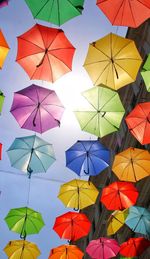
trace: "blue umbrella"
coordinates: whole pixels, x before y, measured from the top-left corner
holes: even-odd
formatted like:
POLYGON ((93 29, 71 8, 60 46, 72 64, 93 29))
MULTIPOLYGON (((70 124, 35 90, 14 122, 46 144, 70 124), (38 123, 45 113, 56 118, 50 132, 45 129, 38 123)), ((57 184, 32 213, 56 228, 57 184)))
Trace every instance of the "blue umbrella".
POLYGON ((149 236, 150 236, 150 212, 146 209, 142 207, 133 206, 129 208, 129 212, 128 217, 127 217, 125 222, 129 227, 133 231, 137 233, 143 234, 149 236))
POLYGON ((80 175, 85 174, 94 176, 98 174, 110 165, 110 151, 98 141, 78 141, 66 151, 66 166, 70 169, 74 171, 77 175, 80 175))
POLYGON ((35 135, 31 135, 33 136, 22 137, 20 138, 16 138, 10 147, 7 151, 11 164, 14 167, 21 170, 21 171, 26 172, 31 176, 32 173, 39 173, 46 172, 47 170, 55 160, 55 157, 52 145, 35 135))

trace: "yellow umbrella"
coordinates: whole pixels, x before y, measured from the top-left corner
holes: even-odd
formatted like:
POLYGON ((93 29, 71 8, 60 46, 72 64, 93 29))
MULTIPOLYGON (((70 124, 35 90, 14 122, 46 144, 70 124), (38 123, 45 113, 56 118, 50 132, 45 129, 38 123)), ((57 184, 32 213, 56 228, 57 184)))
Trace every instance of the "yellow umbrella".
POLYGON ((67 207, 73 208, 77 210, 82 209, 86 207, 95 203, 98 195, 99 193, 95 186, 90 182, 83 180, 79 180, 75 179, 73 180, 62 185, 61 185, 58 197, 64 204, 67 207))
POLYGON ((116 35, 111 33, 106 36, 94 42, 89 45, 88 53, 85 60, 84 67, 87 71, 93 83, 97 86, 103 84, 110 88, 116 90, 130 83, 135 81, 138 71, 142 62, 142 59, 135 45, 134 41, 116 35))
POLYGON ((123 226, 128 215, 129 214, 128 209, 126 209, 122 211, 117 210, 113 212, 110 216, 108 220, 107 235, 112 235, 114 234, 123 226))
POLYGON ((10 241, 4 249, 4 253, 5 252, 9 259, 28 259, 30 258, 35 259, 40 255, 40 251, 36 245, 36 244, 23 240, 13 240, 15 241, 10 241))
POLYGON ((1 30, 0 31, 0 69, 2 69, 3 65, 8 53, 10 48, 9 47, 7 43, 1 30))
POLYGON ((150 153, 146 150, 131 147, 116 155, 113 163, 112 168, 113 171, 119 179, 119 180, 123 181, 136 182, 145 177, 150 176, 150 153))

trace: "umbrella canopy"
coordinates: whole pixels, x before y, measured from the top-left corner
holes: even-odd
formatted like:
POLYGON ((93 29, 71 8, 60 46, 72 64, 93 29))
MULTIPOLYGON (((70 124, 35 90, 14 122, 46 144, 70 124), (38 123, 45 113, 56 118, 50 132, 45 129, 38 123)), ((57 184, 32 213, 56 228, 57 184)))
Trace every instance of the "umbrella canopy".
POLYGON ((150 54, 149 54, 145 63, 142 69, 141 74, 145 83, 146 87, 148 92, 150 92, 150 54))
POLYGON ((30 208, 26 207, 20 207, 22 208, 17 208, 11 209, 5 218, 5 220, 8 226, 9 230, 13 231, 14 232, 19 233, 21 238, 25 239, 27 235, 36 234, 40 232, 40 231, 43 227, 45 225, 42 217, 40 213, 30 208))
POLYGON ((73 212, 68 212, 56 218, 53 228, 60 238, 67 239, 73 241, 75 241, 80 238, 85 236, 89 233, 91 225, 91 223, 85 214, 81 213, 73 212))
POLYGON ((10 0, 0 0, 0 8, 4 7, 8 5, 8 1, 10 0))
POLYGON ((141 24, 147 19, 150 18, 150 4, 149 0, 101 0, 97 0, 97 5, 104 13, 113 25, 124 26, 136 28, 137 27, 141 24))
POLYGON ((3 105, 5 97, 2 91, 0 89, 0 114, 2 111, 3 105))
POLYGON ((101 201, 105 206, 108 210, 123 210, 135 204, 139 194, 136 188, 132 183, 124 182, 113 182, 113 183, 104 188, 102 192, 101 201))
POLYGON ((1 30, 0 31, 0 69, 2 69, 4 62, 8 54, 10 48, 9 47, 7 43, 5 38, 4 37, 4 36, 1 30))
POLYGON ((142 237, 138 237, 140 238, 131 238, 126 242, 122 243, 120 247, 120 254, 124 256, 130 257, 139 256, 150 246, 150 241, 142 237))
POLYGON ((11 112, 19 124, 21 128, 32 130, 37 132, 42 133, 50 129, 55 127, 60 126, 60 121, 64 111, 64 108, 61 102, 55 92, 55 91, 50 90, 36 85, 32 85, 28 87, 15 93, 14 92, 14 97, 11 109, 11 112))
POLYGON ((7 151, 11 164, 14 167, 21 170, 21 171, 26 172, 31 176, 32 173, 39 173, 46 172, 48 168, 52 165, 55 160, 55 157, 52 145, 35 135, 31 135, 33 136, 22 137, 20 138, 16 138, 10 147, 7 151))
POLYGON ((125 112, 124 108, 122 104, 119 96, 118 93, 112 90, 108 89, 103 86, 104 87, 95 87, 83 92, 82 94, 86 99, 88 101, 90 106, 89 106, 88 110, 82 111, 76 111, 75 114, 79 122, 81 129, 95 135, 99 137, 102 137, 118 130, 125 112))
POLYGON ((129 208, 129 212, 128 217, 127 217, 125 222, 130 228, 133 231, 137 233, 138 233, 149 236, 150 238, 150 212, 146 209, 142 207, 133 206, 129 208))
POLYGON ((128 209, 126 209, 122 211, 117 210, 113 212, 110 216, 108 220, 107 235, 112 235, 116 233, 125 223, 125 221, 128 215, 129 214, 128 209))
POLYGON ((119 252, 120 248, 120 247, 117 241, 116 240, 102 237, 98 239, 90 241, 86 249, 86 252, 92 257, 90 258, 99 259, 108 259, 114 257, 116 257, 119 252))
POLYGON ((62 30, 60 29, 51 28, 37 24, 30 29, 26 32, 18 37, 18 50, 16 60, 23 68, 31 79, 44 80, 48 81, 53 82, 72 69, 72 60, 75 50, 73 46, 67 38, 62 30))
POLYGON ((54 24, 59 25, 59 26, 63 24, 69 20, 77 16, 82 14, 84 0, 46 0, 42 1, 38 0, 25 0, 33 15, 33 17, 42 20, 47 21, 54 24))
POLYGON ((145 145, 150 143, 150 133, 149 135, 150 129, 150 102, 143 102, 145 103, 141 103, 137 104, 135 108, 129 113, 125 119, 126 122, 130 132, 142 145, 145 145))
POLYGON ((63 203, 66 207, 68 207, 73 208, 77 210, 82 209, 95 203, 98 195, 99 193, 95 186, 90 182, 87 181, 74 179, 74 180, 68 182, 62 185, 61 185, 58 197, 63 203))
POLYGON ((51 251, 48 259, 70 259, 68 258, 75 259, 82 259, 84 254, 76 245, 62 245, 52 249, 51 251))
POLYGON ((85 141, 78 141, 66 151, 66 166, 70 169, 72 170, 78 175, 86 174, 95 176, 109 166, 110 162, 110 151, 98 141, 87 141, 83 140, 85 141))
POLYGON ((134 41, 129 39, 118 36, 112 33, 111 33, 106 36, 90 44, 87 55, 85 60, 84 67, 88 73, 94 85, 98 85, 103 84, 110 88, 116 90, 135 81, 139 69, 142 62, 142 59, 135 45, 134 41))
POLYGON ((150 153, 146 150, 131 147, 116 155, 112 166, 112 170, 116 175, 119 179, 119 180, 132 182, 136 182, 144 178, 145 177, 150 176, 150 170, 149 172, 150 164, 150 153))
POLYGON ((10 259, 28 259, 30 258, 35 259, 41 254, 39 249, 36 244, 23 240, 16 240, 14 241, 10 241, 4 249, 4 251, 8 257, 10 259))

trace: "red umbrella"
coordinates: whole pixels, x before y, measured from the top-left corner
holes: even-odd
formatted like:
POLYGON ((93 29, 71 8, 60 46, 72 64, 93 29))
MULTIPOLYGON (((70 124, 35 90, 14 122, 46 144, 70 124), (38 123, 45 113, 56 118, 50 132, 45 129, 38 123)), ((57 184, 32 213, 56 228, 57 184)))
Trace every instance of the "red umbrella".
POLYGON ((97 0, 97 5, 104 13, 113 25, 126 26, 135 28, 142 24, 146 19, 150 18, 150 1, 148 0, 101 0, 97 0))
POLYGON ((146 103, 141 103, 137 104, 135 108, 131 111, 125 119, 126 122, 128 126, 129 130, 134 137, 143 145, 149 144, 150 142, 150 102, 144 102, 146 103))
POLYGON ((142 237, 138 237, 140 238, 131 238, 126 242, 122 243, 120 247, 120 254, 124 256, 129 257, 140 256, 150 245, 150 241, 142 237))
POLYGON ((20 36, 18 38, 18 51, 17 55, 16 60, 23 68, 31 79, 45 80, 48 81, 53 82, 59 78, 63 75, 71 70, 72 66, 72 60, 75 50, 73 46, 69 41, 62 30, 60 29, 51 28, 37 24, 29 30, 20 36))
POLYGON ((87 235, 89 233, 91 225, 91 223, 85 214, 81 213, 73 212, 68 212, 56 218, 53 228, 61 238, 67 239, 73 241, 75 241, 80 238, 87 235))
POLYGON ((123 209, 128 208, 131 206, 135 204, 138 197, 138 192, 134 185, 132 183, 126 182, 115 182, 111 184, 103 189, 101 198, 101 202, 105 205, 108 210, 125 210, 123 209))

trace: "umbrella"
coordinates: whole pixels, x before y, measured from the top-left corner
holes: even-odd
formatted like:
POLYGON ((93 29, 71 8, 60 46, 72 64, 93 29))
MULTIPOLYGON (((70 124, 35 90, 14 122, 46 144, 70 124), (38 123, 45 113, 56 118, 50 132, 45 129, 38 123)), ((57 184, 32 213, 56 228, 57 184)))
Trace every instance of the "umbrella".
POLYGON ((146 150, 131 147, 116 155, 112 166, 112 170, 116 175, 119 179, 119 180, 132 182, 136 182, 145 177, 150 176, 150 170, 149 172, 150 164, 150 153, 146 150))
POLYGON ((112 0, 97 0, 97 5, 104 13, 113 25, 124 26, 136 28, 137 27, 141 24, 147 19, 150 18, 150 4, 149 0, 112 0))
POLYGON ((108 259, 114 257, 116 257, 119 252, 120 248, 118 242, 116 240, 102 237, 98 239, 90 241, 86 249, 86 252, 92 257, 90 258, 97 259, 108 259))
POLYGON ((150 213, 147 209, 142 207, 133 206, 129 208, 129 212, 128 216, 125 221, 126 225, 128 225, 131 230, 137 233, 138 233, 149 236, 150 238, 150 213))
POLYGON ((16 60, 23 68, 31 79, 44 80, 48 81, 53 82, 68 72, 72 70, 72 61, 75 50, 73 46, 69 41, 62 30, 60 29, 51 28, 37 24, 29 30, 20 36, 18 38, 18 50, 16 60))
POLYGON ((141 74, 145 83, 146 87, 148 92, 150 92, 150 54, 149 54, 145 63, 142 69, 141 74))
POLYGON ((87 181, 74 179, 69 182, 65 183, 66 184, 61 185, 58 197, 64 204, 67 207, 73 208, 77 210, 82 209, 95 203, 98 195, 99 193, 95 186, 90 182, 87 181))
POLYGON ((33 15, 33 17, 42 20, 47 21, 54 24, 59 25, 59 26, 63 24, 74 17, 82 14, 83 8, 84 0, 46 0, 42 1, 38 0, 25 0, 33 15))
POLYGON ((110 216, 108 220, 107 235, 112 235, 116 233, 125 223, 125 221, 129 213, 128 214, 128 209, 126 209, 122 211, 117 210, 113 212, 110 216))
POLYGON ((0 143, 0 160, 2 160, 2 143, 0 143))
POLYGON ((116 90, 135 81, 139 69, 142 62, 142 59, 135 45, 134 41, 129 39, 118 36, 114 34, 110 33, 104 37, 94 42, 89 45, 88 53, 85 60, 84 67, 88 73, 94 85, 98 85, 103 84, 110 88, 116 90))
POLYGON ((136 188, 132 183, 126 182, 113 182, 113 183, 104 188, 102 192, 101 201, 105 206, 108 210, 123 210, 135 204, 139 194, 136 188))
POLYGON ((7 152, 12 166, 24 172, 28 173, 30 178, 32 173, 39 173, 46 172, 47 170, 52 164, 55 160, 55 157, 52 145, 35 135, 31 135, 33 136, 22 137, 20 138, 16 138, 10 147, 7 152))
POLYGON ((9 47, 7 43, 1 30, 0 31, 0 69, 2 69, 4 62, 8 54, 10 48, 9 47))
POLYGON ((5 97, 2 91, 0 91, 0 114, 2 111, 3 105, 5 97))
POLYGON ((8 5, 8 1, 10 0, 0 0, 0 8, 4 7, 8 5))
POLYGON ((4 251, 8 257, 10 259, 28 259, 30 258, 35 259, 41 254, 39 249, 36 244, 23 240, 16 240, 14 241, 10 241, 4 249, 4 251))
POLYGON ((84 254, 76 245, 62 245, 52 249, 51 251, 48 259, 70 259, 68 258, 73 259, 82 259, 84 254))
POLYGON ((128 257, 120 256, 119 259, 137 259, 134 257, 128 257))
POLYGON ((91 223, 85 214, 81 213, 73 212, 68 212, 56 218, 53 228, 60 238, 67 239, 73 241, 75 241, 80 238, 85 236, 89 233, 91 225, 91 223))
POLYGON ((55 127, 60 126, 60 121, 64 111, 64 108, 61 102, 55 92, 55 91, 50 90, 36 85, 32 85, 28 87, 15 93, 11 109, 11 112, 19 124, 21 128, 32 130, 37 132, 42 133, 50 129, 55 127))
POLYGON ((142 237, 138 237, 140 238, 131 238, 126 242, 122 243, 120 247, 120 254, 124 256, 131 257, 136 256, 140 256, 150 245, 150 241, 142 237))
POLYGON ((79 122, 81 129, 95 135, 99 137, 102 137, 118 130, 125 112, 124 108, 122 104, 119 96, 118 93, 112 90, 108 89, 104 87, 95 87, 83 92, 83 95, 89 103, 89 105, 90 105, 88 109, 84 111, 76 111, 75 114, 79 122))
POLYGON ((110 162, 110 151, 98 141, 89 141, 83 140, 85 141, 78 141, 66 151, 66 166, 70 169, 74 171, 77 175, 82 175, 82 173, 95 176, 109 166, 110 162))
POLYGON ((138 103, 134 109, 129 113, 125 119, 126 122, 130 132, 142 145, 145 145, 150 143, 150 133, 149 135, 150 129, 150 102, 147 102, 143 103, 138 103))
POLYGON ((19 233, 21 238, 25 239, 27 235, 36 234, 40 232, 40 231, 43 227, 45 225, 42 217, 40 213, 30 208, 26 207, 21 207, 23 208, 17 208, 11 209, 5 218, 5 220, 8 226, 9 230, 10 230, 14 232, 19 233))

